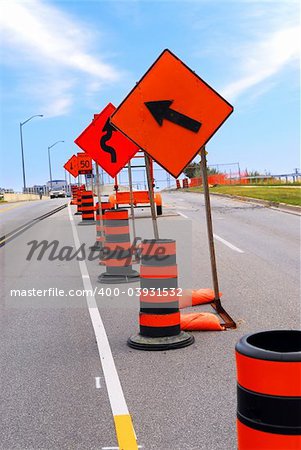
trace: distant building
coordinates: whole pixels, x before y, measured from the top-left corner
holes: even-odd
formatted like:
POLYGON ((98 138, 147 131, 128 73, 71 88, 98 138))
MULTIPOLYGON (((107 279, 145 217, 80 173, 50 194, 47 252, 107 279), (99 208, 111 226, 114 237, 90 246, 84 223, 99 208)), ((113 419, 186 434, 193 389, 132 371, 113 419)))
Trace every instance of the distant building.
POLYGON ((14 193, 14 190, 11 188, 4 188, 0 187, 0 192, 3 193, 14 193))
POLYGON ((24 193, 40 194, 38 193, 42 192, 43 194, 47 194, 48 190, 47 186, 45 185, 34 185, 32 186, 27 186, 25 190, 24 191, 24 187, 22 191, 24 193))

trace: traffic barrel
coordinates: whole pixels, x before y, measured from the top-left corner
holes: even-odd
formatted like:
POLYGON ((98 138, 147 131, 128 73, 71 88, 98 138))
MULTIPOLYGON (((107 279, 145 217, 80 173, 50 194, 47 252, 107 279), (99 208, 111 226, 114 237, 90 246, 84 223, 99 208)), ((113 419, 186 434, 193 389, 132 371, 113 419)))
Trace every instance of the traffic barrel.
POLYGON ((183 181, 183 188, 189 188, 188 179, 189 178, 184 178, 183 181))
POLYGON ((237 416, 238 450, 281 450, 295 450, 301 448, 301 331, 293 330, 277 330, 260 332, 243 336, 236 346, 237 384, 237 416))
POLYGON ((72 197, 71 201, 71 205, 77 205, 77 194, 78 186, 74 185, 72 185, 71 188, 71 193, 72 197))
POLYGON ((139 334, 129 338, 128 345, 133 348, 143 350, 166 350, 179 348, 187 346, 194 342, 194 338, 189 334, 181 330, 178 293, 179 295, 178 286, 176 256, 176 244, 174 240, 168 239, 142 240, 141 250, 140 287, 141 287, 139 320, 140 330, 139 334))
POLYGON ((82 218, 82 222, 79 223, 79 225, 90 224, 95 224, 94 215, 94 199, 93 192, 91 191, 82 191, 81 194, 81 204, 82 218))
MULTIPOLYGON (((99 208, 99 202, 97 202, 95 206, 96 222, 96 240, 94 245, 89 248, 94 251, 100 250, 103 248, 105 240, 104 230, 104 226, 100 224, 102 219, 103 221, 103 210, 99 208)), ((102 204, 101 207, 102 209, 102 204)))
POLYGON ((98 276, 98 281, 102 283, 114 284, 115 283, 125 283, 134 282, 139 280, 139 273, 135 270, 132 269, 132 262, 133 252, 131 244, 129 224, 128 213, 128 209, 121 208, 119 209, 105 211, 104 218, 105 245, 101 263, 106 266, 106 271, 98 276))
POLYGON ((179 189, 181 188, 181 185, 180 180, 177 179, 176 182, 176 188, 179 189))
POLYGON ((101 211, 103 215, 107 209, 108 210, 113 209, 112 206, 111 202, 107 201, 108 202, 103 202, 102 200, 101 205, 101 211))
POLYGON ((78 188, 77 191, 77 211, 73 214, 76 215, 82 215, 82 194, 83 190, 80 188, 78 188))

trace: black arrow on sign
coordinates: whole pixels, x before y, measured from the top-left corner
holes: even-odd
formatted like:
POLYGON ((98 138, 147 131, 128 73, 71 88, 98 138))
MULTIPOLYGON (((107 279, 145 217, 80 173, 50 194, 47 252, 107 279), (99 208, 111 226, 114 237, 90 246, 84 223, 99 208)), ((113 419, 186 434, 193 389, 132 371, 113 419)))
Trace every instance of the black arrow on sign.
POLYGON ((201 126, 201 123, 193 119, 170 108, 170 106, 173 102, 173 100, 163 100, 159 101, 155 101, 145 102, 146 107, 147 107, 154 118, 161 127, 164 119, 196 133, 198 132, 201 126))
POLYGON ((112 134, 115 130, 111 125, 108 118, 102 131, 106 132, 102 137, 100 140, 100 145, 103 150, 104 151, 110 154, 111 158, 111 163, 116 163, 117 159, 117 157, 116 152, 114 148, 106 144, 107 141, 111 139, 112 135, 112 134))

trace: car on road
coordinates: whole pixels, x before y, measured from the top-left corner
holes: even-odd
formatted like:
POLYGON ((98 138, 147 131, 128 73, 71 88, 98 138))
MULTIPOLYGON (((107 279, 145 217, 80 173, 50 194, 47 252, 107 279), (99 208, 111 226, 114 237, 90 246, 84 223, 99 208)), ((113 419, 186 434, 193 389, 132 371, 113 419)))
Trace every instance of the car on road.
POLYGON ((65 198, 66 196, 66 192, 63 190, 51 190, 49 193, 50 199, 57 198, 65 198))

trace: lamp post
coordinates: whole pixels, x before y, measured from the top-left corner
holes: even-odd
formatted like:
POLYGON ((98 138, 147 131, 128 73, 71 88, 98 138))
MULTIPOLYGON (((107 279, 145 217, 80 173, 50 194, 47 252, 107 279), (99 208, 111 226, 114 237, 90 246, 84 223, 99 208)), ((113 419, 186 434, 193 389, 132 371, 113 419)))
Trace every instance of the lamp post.
POLYGON ((49 167, 50 183, 50 190, 52 190, 52 177, 51 164, 50 153, 50 149, 59 143, 63 143, 66 141, 62 140, 58 140, 60 141, 57 141, 53 144, 50 146, 48 146, 48 157, 49 167))
POLYGON ((20 133, 21 149, 22 163, 23 181, 23 189, 24 193, 26 189, 26 185, 25 168, 24 155, 23 138, 22 129, 23 125, 24 125, 32 119, 36 117, 43 117, 43 115, 34 115, 32 116, 23 122, 20 122, 20 133))

